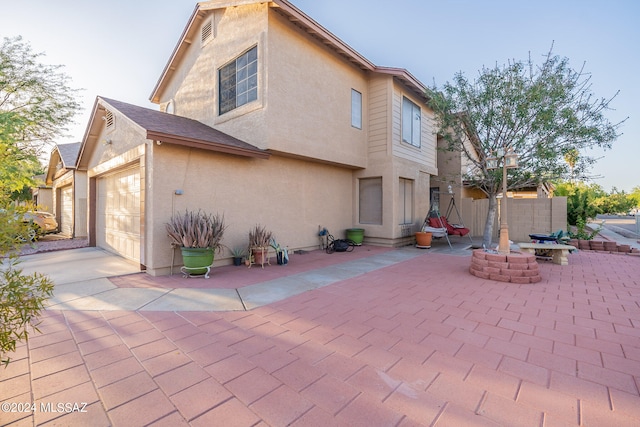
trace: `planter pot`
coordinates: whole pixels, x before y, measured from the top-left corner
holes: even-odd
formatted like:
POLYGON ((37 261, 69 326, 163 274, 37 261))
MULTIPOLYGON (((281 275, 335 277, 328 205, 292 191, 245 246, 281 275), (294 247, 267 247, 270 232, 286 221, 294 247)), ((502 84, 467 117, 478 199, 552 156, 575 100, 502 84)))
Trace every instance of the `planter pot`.
POLYGON ((214 259, 214 251, 210 248, 190 248, 182 247, 181 249, 183 260, 184 268, 188 274, 200 275, 203 274, 208 274, 209 271, 214 259))
POLYGON ((360 228, 351 228, 346 230, 346 238, 347 240, 351 240, 354 244, 359 246, 362 245, 363 240, 364 236, 364 229, 360 228))
POLYGON ((241 266, 243 263, 243 257, 233 257, 233 264, 236 266, 241 266))
POLYGON ((428 232, 417 232, 415 233, 416 241, 416 247, 421 248, 429 248, 431 247, 432 237, 432 233, 428 232))
POLYGON ((251 251, 253 255, 254 260, 254 264, 258 264, 262 265, 267 264, 269 263, 268 254, 268 248, 264 247, 266 248, 253 248, 251 251))
POLYGON ((286 265, 288 262, 288 257, 286 256, 284 251, 277 251, 276 254, 277 265, 286 265))

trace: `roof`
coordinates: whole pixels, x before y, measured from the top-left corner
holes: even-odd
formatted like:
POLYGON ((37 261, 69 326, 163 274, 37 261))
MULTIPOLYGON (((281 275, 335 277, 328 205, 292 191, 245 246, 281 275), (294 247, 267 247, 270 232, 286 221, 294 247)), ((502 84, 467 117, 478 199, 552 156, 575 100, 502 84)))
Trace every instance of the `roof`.
POLYGON ((58 144, 57 148, 60 154, 60 157, 63 163, 64 168, 71 169, 76 167, 76 163, 81 146, 82 142, 75 142, 77 143, 58 144))
MULTIPOLYGON (((351 47, 292 4, 287 0, 272 0, 268 2, 273 10, 288 18, 290 22, 300 28, 349 62, 366 72, 390 75, 410 89, 416 95, 425 98, 427 87, 409 73, 406 69, 376 66, 351 47)), ((210 10, 255 3, 264 3, 264 1, 256 0, 212 0, 205 2, 201 2, 197 4, 172 54, 150 96, 150 100, 155 103, 160 102, 160 97, 192 42, 197 36, 198 25, 210 10)))
POLYGON ((237 155, 265 159, 270 157, 269 153, 252 145, 195 120, 146 108, 107 98, 98 97, 99 102, 103 103, 108 108, 119 112, 146 131, 146 137, 151 140, 237 155))

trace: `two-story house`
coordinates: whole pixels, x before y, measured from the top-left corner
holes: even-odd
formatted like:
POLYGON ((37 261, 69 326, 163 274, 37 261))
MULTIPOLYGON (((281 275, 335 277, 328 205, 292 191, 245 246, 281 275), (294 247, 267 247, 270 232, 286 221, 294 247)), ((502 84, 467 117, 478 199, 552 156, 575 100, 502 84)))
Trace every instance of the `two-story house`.
MULTIPOLYGON (((77 169, 87 174, 89 241, 140 263, 150 274, 167 274, 175 258, 164 226, 174 212, 196 209, 223 214, 228 226, 223 243, 229 248, 247 246, 249 228, 261 223, 272 231, 279 243, 292 249, 318 249, 318 228, 325 227, 338 238, 350 227, 364 228, 366 243, 393 246, 409 243, 429 207, 430 176, 437 174, 436 137, 433 131, 433 113, 425 104, 425 86, 404 69, 376 66, 286 0, 258 1, 213 1, 198 3, 149 98, 160 107, 158 112, 98 96, 82 144, 77 169)), ((223 264, 228 254, 216 257, 223 264)))

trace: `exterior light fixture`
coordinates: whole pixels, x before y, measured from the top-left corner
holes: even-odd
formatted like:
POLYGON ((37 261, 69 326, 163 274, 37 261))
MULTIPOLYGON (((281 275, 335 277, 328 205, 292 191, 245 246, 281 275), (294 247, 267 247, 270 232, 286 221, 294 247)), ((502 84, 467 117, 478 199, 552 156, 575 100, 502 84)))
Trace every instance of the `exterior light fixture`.
POLYGON ((486 159, 486 165, 487 169, 498 169, 501 159, 502 161, 503 176, 502 183, 503 188, 502 192, 503 196, 501 201, 500 222, 500 235, 499 240, 498 253, 503 254, 510 254, 510 245, 507 220, 507 169, 518 168, 518 156, 512 148, 508 148, 507 150, 501 149, 486 159))

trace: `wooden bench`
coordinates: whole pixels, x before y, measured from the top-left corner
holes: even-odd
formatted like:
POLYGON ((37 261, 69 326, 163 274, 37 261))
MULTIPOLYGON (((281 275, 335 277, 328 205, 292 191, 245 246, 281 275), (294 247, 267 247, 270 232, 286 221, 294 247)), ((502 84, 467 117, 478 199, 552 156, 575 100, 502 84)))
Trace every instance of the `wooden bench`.
POLYGON ((559 265, 568 265, 568 256, 569 252, 576 249, 574 246, 561 244, 557 244, 531 243, 518 243, 519 248, 525 253, 536 254, 536 250, 544 250, 552 252, 552 262, 559 265))

